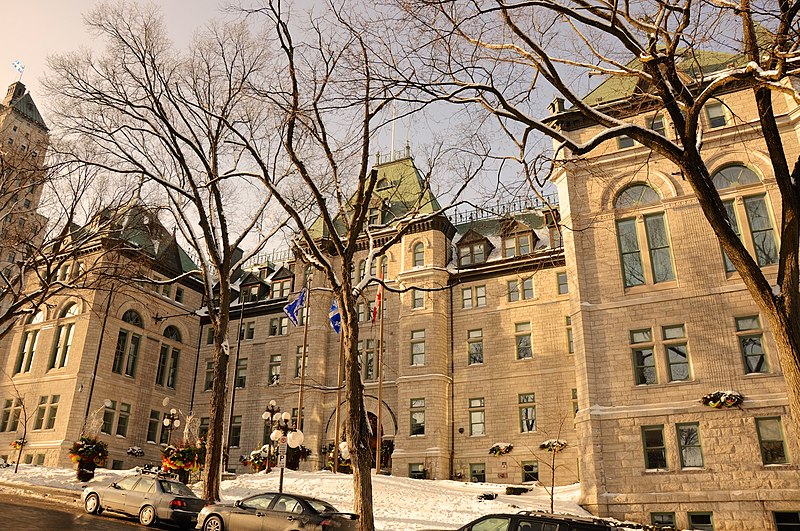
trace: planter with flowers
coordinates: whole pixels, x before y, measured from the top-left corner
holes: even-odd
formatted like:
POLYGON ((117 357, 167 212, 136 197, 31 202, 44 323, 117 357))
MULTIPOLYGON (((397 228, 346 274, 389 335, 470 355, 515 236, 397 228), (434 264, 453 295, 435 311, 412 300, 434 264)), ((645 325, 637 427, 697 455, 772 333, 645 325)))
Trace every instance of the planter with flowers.
POLYGON ((701 398, 700 401, 703 405, 717 409, 738 407, 744 402, 744 396, 736 391, 729 390, 727 391, 717 391, 706 395, 701 398))
POLYGON ((565 449, 569 445, 566 441, 555 439, 547 440, 540 444, 539 448, 550 452, 557 453, 565 449))
POLYGON ((489 450, 489 454, 495 456, 500 456, 508 454, 513 450, 513 445, 509 443, 495 443, 489 450))
POLYGON ((168 471, 172 471, 177 474, 180 480, 184 483, 188 483, 189 475, 191 473, 199 471, 204 461, 205 453, 205 443, 202 439, 195 445, 169 445, 161 449, 162 459, 162 468, 168 471))
POLYGON ((77 464, 77 479, 83 482, 88 481, 94 477, 95 470, 97 466, 102 466, 106 463, 108 456, 108 449, 106 443, 91 436, 81 436, 80 439, 73 444, 69 451, 69 455, 72 461, 77 464))
POLYGON ((270 449, 269 445, 263 445, 262 447, 253 451, 248 455, 241 455, 239 459, 240 463, 251 467, 254 472, 264 471, 267 468, 268 456, 270 456, 269 464, 274 467, 276 463, 276 455, 270 455, 270 449))
POLYGON ((27 442, 27 441, 21 438, 15 440, 10 443, 10 447, 12 447, 15 451, 19 451, 20 450, 24 447, 27 442))
POLYGON ((141 448, 136 446, 132 446, 127 449, 126 454, 135 457, 140 457, 144 456, 145 451, 141 448))

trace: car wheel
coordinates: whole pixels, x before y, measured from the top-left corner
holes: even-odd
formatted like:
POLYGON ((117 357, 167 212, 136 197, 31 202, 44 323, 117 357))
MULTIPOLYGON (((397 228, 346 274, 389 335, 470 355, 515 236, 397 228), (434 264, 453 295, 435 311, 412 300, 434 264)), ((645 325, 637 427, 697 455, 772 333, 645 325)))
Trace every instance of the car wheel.
POLYGON ((156 521, 156 513, 154 507, 147 505, 142 507, 139 513, 139 522, 144 526, 149 526, 153 525, 156 521))
POLYGON ((223 531, 223 521, 219 516, 213 515, 206 519, 203 525, 203 531, 223 531))
POLYGON ((97 494, 92 493, 87 496, 85 500, 84 507, 86 512, 90 514, 99 514, 100 508, 99 498, 97 494))

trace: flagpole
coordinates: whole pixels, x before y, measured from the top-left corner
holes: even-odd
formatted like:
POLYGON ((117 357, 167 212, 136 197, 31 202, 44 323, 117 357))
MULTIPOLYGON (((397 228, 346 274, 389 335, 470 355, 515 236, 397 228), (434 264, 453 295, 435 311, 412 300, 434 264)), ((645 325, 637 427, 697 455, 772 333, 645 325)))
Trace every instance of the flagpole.
POLYGON ((339 442, 340 434, 340 409, 342 385, 342 363, 343 345, 344 341, 343 334, 340 333, 339 352, 339 361, 337 373, 337 399, 335 414, 335 436, 333 460, 333 472, 338 473, 339 442))
POLYGON ((306 297, 305 304, 306 314, 304 324, 303 342, 301 352, 300 377, 300 387, 298 401, 298 412, 296 425, 296 429, 302 430, 304 390, 305 383, 306 361, 307 338, 308 334, 310 310, 312 277, 309 274, 306 285, 306 297))
POLYGON ((376 474, 380 474, 381 468, 381 458, 382 426, 381 422, 382 414, 382 390, 383 368, 384 332, 383 320, 384 310, 383 305, 385 304, 382 284, 379 289, 381 292, 381 297, 380 306, 378 310, 380 312, 378 358, 378 399, 377 422, 376 455, 376 474))

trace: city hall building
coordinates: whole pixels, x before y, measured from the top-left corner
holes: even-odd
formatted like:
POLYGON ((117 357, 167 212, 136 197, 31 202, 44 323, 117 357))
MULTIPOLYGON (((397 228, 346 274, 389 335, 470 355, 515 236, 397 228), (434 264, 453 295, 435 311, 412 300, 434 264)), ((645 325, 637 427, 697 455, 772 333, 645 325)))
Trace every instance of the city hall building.
MULTIPOLYGON (((409 154, 376 165, 379 180, 372 224, 401 216, 423 196, 421 216, 381 259, 369 263, 366 237, 352 276, 382 274, 391 290, 384 292, 382 401, 378 402, 378 356, 381 321, 372 319, 377 287, 367 287, 359 303, 359 346, 367 412, 374 427, 380 415, 382 440, 392 454, 379 468, 398 476, 515 484, 538 481, 548 485, 553 462, 558 486, 581 481, 581 503, 596 515, 696 529, 795 529, 800 521, 800 448, 789 421, 786 390, 770 329, 720 247, 687 183, 671 164, 626 138, 606 142, 584 161, 564 165, 552 178, 558 193, 548 203, 524 200, 450 215, 434 215, 439 204, 428 194, 409 154), (701 400, 717 391, 744 397, 711 408, 701 400), (546 447, 555 440, 567 443, 555 456, 546 447)), ((208 323, 191 312, 202 305, 199 285, 187 282, 161 290, 132 287, 109 303, 104 295, 93 307, 61 301, 42 316, 20 324, 2 343, 0 364, 37 412, 31 420, 24 460, 49 465, 68 464, 65 448, 76 438, 88 412, 99 409, 110 416, 102 429, 116 467, 126 467, 158 459, 160 445, 165 442, 163 396, 197 419, 198 431, 206 430, 214 353, 208 323), (51 367, 53 350, 71 352, 64 367, 51 367), (69 346, 58 340, 60 327, 76 322, 69 346), (145 457, 126 456, 129 446, 144 448, 145 457), (90 401, 85 393, 91 381, 96 387, 90 401), (127 371, 134 350, 137 369, 127 371), (55 413, 52 395, 60 395, 55 413)), ((231 357, 226 434, 227 469, 244 473, 240 458, 268 441, 262 414, 271 399, 297 418, 304 336, 307 344, 302 428, 310 455, 300 468, 312 470, 326 466, 328 446, 336 442, 336 408, 340 404, 339 339, 327 320, 332 298, 319 275, 312 277, 307 309, 296 328, 282 310, 306 285, 305 269, 287 254, 263 259, 240 274, 230 327, 231 357)), ((704 153, 731 220, 770 281, 776 278, 781 205, 751 91, 733 91, 708 104, 704 118, 704 153)), ((608 106, 668 135, 672 124, 655 110, 643 113, 628 105, 630 96, 609 80, 586 98, 590 104, 608 106)), ((799 157, 800 108, 790 97, 775 93, 776 113, 790 160, 799 157)), ((19 405, 6 378, 1 383, 0 449, 19 436, 19 405)), ((579 143, 596 134, 597 128, 554 101, 551 120, 579 143)), ((174 254, 149 253, 154 275, 164 278, 192 265, 173 246, 174 254)))

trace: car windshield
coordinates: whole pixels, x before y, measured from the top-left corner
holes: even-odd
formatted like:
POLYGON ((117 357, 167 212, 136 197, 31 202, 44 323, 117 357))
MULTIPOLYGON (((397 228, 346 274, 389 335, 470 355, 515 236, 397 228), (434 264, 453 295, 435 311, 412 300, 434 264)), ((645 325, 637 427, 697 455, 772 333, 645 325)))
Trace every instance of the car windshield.
POLYGON ((314 499, 305 499, 311 505, 313 509, 319 513, 335 513, 339 511, 332 506, 322 501, 314 499))
POLYGON ((190 489, 183 484, 178 482, 164 480, 160 480, 159 482, 163 491, 168 494, 189 497, 196 497, 195 493, 190 489))

